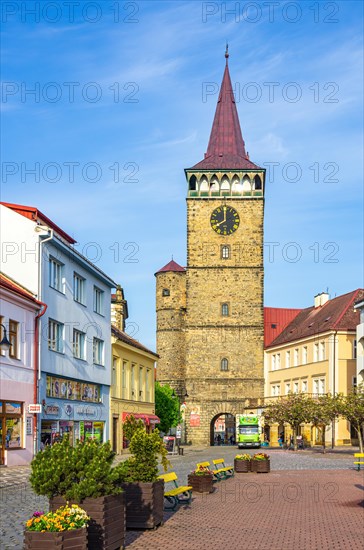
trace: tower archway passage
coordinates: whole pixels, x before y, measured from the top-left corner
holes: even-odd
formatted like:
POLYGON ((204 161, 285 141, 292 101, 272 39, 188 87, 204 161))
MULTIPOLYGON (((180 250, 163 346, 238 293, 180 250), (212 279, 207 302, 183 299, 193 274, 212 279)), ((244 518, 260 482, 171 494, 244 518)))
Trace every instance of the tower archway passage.
POLYGON ((235 444, 236 420, 235 415, 227 413, 219 413, 213 417, 210 423, 210 446, 231 445, 235 444))

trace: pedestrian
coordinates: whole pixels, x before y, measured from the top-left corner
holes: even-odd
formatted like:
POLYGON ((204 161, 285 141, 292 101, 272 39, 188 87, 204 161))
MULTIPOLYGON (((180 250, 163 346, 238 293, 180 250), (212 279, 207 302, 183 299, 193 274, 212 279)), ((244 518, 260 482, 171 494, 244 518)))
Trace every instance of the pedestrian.
POLYGON ((221 445, 221 435, 219 434, 218 433, 217 440, 218 445, 221 445))

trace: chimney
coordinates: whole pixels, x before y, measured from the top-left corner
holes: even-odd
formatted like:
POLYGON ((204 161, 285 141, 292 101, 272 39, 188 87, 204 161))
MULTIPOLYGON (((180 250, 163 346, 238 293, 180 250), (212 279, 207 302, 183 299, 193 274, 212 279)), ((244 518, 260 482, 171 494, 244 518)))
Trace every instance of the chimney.
POLYGON ((314 298, 314 307, 316 308, 324 305, 329 299, 329 295, 327 292, 323 292, 319 294, 317 294, 314 298))
POLYGON ((124 295, 122 287, 119 284, 116 289, 116 293, 111 295, 111 322, 115 327, 121 331, 125 331, 125 322, 128 317, 128 313, 127 302, 124 298, 124 295))

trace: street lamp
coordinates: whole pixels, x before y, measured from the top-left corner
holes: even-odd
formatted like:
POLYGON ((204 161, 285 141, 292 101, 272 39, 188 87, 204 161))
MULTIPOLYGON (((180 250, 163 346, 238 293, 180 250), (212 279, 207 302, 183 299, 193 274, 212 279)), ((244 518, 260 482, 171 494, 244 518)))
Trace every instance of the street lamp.
POLYGON ((1 327, 2 327, 4 332, 2 340, 0 342, 0 349, 3 351, 9 351, 9 348, 10 350, 12 344, 10 342, 7 337, 7 334, 5 325, 2 323, 0 323, 1 327))

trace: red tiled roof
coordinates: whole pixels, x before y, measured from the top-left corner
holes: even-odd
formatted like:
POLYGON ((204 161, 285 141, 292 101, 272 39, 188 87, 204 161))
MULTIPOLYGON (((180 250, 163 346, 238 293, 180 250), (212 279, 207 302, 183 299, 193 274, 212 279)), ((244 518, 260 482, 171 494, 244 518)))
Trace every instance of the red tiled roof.
POLYGON ((211 132, 207 151, 204 159, 191 168, 196 169, 259 169, 259 167, 250 161, 245 149, 245 144, 242 135, 230 77, 227 59, 229 54, 226 52, 226 64, 211 132))
POLYGON ((113 325, 111 325, 111 333, 120 340, 129 345, 133 347, 151 354, 157 358, 159 358, 159 355, 145 347, 141 343, 136 340, 132 338, 124 332, 120 330, 116 327, 113 325))
POLYGON ((30 291, 6 275, 0 272, 0 286, 13 292, 21 296, 26 299, 35 303, 41 306, 41 304, 30 291))
POLYGON ((181 266, 173 260, 172 260, 159 270, 157 271, 155 275, 158 273, 165 272, 185 272, 185 268, 181 266))
POLYGON ((268 307, 264 307, 264 347, 268 346, 284 329, 297 315, 303 309, 278 308, 268 307))
POLYGON ((38 209, 34 207, 22 205, 3 202, 0 203, 4 206, 31 220, 35 221, 39 220, 43 222, 50 227, 70 244, 74 244, 78 241, 75 240, 65 232, 56 224, 46 216, 38 209))
POLYGON ((364 298, 364 289, 358 289, 356 290, 327 301, 324 305, 317 307, 311 307, 302 310, 267 347, 272 347, 312 336, 332 330, 350 330, 355 331, 356 327, 359 323, 359 311, 354 311, 354 303, 360 299, 364 298))

